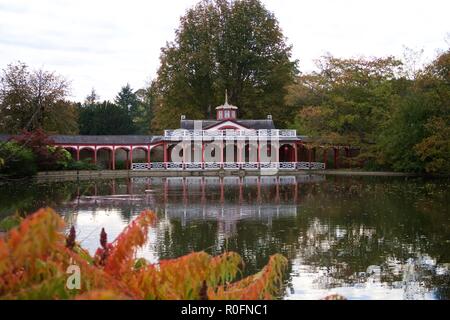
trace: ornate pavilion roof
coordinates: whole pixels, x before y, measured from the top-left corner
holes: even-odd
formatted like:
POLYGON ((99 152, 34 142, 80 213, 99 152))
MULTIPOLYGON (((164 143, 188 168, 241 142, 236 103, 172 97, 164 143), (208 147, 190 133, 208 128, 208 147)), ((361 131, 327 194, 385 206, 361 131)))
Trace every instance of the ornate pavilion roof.
MULTIPOLYGON (((267 129, 268 130, 272 130, 276 129, 273 120, 266 119, 262 120, 232 120, 242 126, 250 129, 259 130, 267 129)), ((202 120, 202 128, 203 130, 217 125, 223 122, 230 121, 228 120, 202 120)), ((190 130, 194 130, 194 124, 196 120, 181 120, 180 125, 180 129, 190 130)))

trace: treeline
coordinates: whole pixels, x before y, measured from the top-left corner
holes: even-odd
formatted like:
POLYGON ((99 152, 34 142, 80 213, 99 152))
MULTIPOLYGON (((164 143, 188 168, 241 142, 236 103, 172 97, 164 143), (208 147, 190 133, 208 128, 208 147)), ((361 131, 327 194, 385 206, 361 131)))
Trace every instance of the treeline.
POLYGON ((313 137, 316 145, 349 145, 361 148, 360 156, 354 160, 370 169, 380 169, 410 172, 450 173, 450 50, 446 50, 425 67, 416 69, 414 63, 403 62, 393 57, 364 59, 340 59, 330 56, 323 57, 318 63, 319 71, 300 75, 290 87, 286 99, 287 104, 296 110, 296 117, 292 124, 301 133, 313 137))
POLYGON ((83 103, 74 102, 69 100, 70 86, 68 81, 56 73, 40 69, 32 71, 23 61, 8 65, 3 71, 0 80, 0 133, 17 134, 24 130, 31 131, 42 129, 51 134, 115 135, 122 134, 149 134, 151 130, 152 112, 154 100, 152 86, 134 91, 128 84, 121 88, 114 101, 101 101, 93 88, 83 103))
POLYGON ((181 19, 173 42, 169 42, 161 51, 161 62, 156 79, 146 88, 135 90, 125 85, 113 101, 99 101, 94 89, 82 104, 70 102, 68 98, 69 83, 56 74, 40 70, 31 72, 22 62, 4 69, 0 84, 0 132, 16 133, 22 129, 31 130, 42 128, 49 133, 84 134, 161 134, 164 129, 175 129, 179 127, 180 114, 192 119, 214 118, 214 108, 223 103, 225 89, 229 94, 229 103, 239 106, 239 118, 257 119, 272 114, 277 128, 296 128, 299 134, 311 136, 316 145, 341 145, 358 147, 361 151, 354 163, 369 169, 414 172, 449 173, 450 147, 449 143, 450 77, 450 50, 442 51, 435 60, 422 67, 418 67, 413 53, 403 60, 394 57, 372 58, 339 58, 329 55, 319 59, 316 72, 303 73, 298 70, 298 62, 292 59, 292 46, 288 45, 276 18, 259 0, 203 0, 187 11, 181 19))

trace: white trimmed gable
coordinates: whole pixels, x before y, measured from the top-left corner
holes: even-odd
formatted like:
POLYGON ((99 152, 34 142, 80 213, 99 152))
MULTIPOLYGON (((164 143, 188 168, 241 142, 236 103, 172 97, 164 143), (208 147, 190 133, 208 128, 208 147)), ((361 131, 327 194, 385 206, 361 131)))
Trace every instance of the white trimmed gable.
POLYGON ((240 125, 235 122, 231 121, 228 120, 215 125, 212 127, 207 129, 208 132, 220 130, 252 130, 254 129, 249 129, 240 125))

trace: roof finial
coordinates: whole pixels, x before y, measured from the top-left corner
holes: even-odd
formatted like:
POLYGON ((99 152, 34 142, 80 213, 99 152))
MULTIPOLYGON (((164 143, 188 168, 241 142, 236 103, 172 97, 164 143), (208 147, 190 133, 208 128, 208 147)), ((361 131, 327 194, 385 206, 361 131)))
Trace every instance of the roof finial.
POLYGON ((227 88, 225 91, 225 105, 228 105, 228 99, 227 88))

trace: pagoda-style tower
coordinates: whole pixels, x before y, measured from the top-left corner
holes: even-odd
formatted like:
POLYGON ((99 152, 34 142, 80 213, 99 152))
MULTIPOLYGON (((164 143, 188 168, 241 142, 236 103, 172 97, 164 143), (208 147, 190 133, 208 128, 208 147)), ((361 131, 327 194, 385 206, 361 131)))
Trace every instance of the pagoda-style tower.
POLYGON ((228 97, 227 92, 226 90, 225 97, 225 101, 224 105, 218 106, 216 109, 216 118, 218 121, 229 120, 236 120, 237 118, 237 112, 238 108, 236 106, 230 105, 228 103, 228 97))

